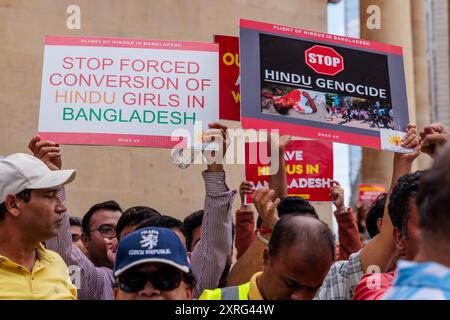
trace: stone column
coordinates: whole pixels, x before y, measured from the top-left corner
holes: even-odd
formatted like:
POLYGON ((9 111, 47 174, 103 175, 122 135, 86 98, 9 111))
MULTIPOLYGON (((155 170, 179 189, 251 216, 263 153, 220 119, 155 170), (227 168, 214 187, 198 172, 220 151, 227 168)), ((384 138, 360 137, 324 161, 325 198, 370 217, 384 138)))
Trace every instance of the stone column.
MULTIPOLYGON (((413 39, 413 51, 415 99, 416 103, 416 123, 420 131, 425 126, 431 122, 430 115, 429 79, 428 70, 427 43, 425 5, 424 0, 411 0, 411 12, 413 39)), ((423 154, 418 159, 418 169, 425 169, 429 167, 431 163, 431 159, 427 155, 423 154)))
MULTIPOLYGON (((415 97, 414 74, 413 49, 411 14, 411 8, 410 1, 404 0, 400 1, 384 0, 360 0, 360 18, 361 38, 401 46, 404 50, 404 62, 406 77, 406 84, 410 121, 415 123, 415 97), (370 30, 367 26, 367 8, 371 5, 377 5, 381 10, 381 28, 370 30)), ((392 154, 388 152, 363 148, 362 173, 362 182, 375 182, 384 183, 389 189, 392 170, 392 154)))

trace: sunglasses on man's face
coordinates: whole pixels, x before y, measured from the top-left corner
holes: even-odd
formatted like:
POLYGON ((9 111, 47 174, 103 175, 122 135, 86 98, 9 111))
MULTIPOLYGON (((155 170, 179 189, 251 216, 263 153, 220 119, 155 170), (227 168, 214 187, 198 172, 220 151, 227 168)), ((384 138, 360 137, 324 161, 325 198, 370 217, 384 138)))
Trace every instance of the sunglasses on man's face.
POLYGON ((147 282, 151 282, 154 288, 160 291, 170 291, 178 288, 181 282, 182 278, 182 272, 174 270, 173 271, 163 270, 153 272, 149 273, 133 271, 124 273, 123 275, 118 277, 118 287, 123 291, 128 293, 132 293, 141 291, 145 286, 147 282))
POLYGON ((115 227, 111 225, 107 224, 101 224, 97 229, 93 229, 89 231, 91 232, 98 231, 101 235, 102 237, 107 238, 112 238, 116 237, 116 234, 115 227))

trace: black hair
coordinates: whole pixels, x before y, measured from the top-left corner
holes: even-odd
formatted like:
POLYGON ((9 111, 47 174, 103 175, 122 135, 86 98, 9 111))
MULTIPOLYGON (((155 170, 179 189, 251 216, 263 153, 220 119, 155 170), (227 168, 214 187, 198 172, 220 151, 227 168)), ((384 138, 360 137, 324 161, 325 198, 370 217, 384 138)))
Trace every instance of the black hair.
POLYGON ((184 229, 183 222, 173 217, 165 215, 158 216, 154 216, 149 218, 140 223, 136 228, 135 231, 139 229, 150 227, 160 227, 170 229, 179 229, 187 240, 187 236, 186 233, 184 229))
POLYGON ((90 222, 93 215, 96 211, 101 210, 119 211, 119 212, 123 213, 123 211, 119 204, 115 201, 112 200, 104 202, 93 205, 83 217, 82 220, 82 230, 89 238, 90 230, 90 222))
POLYGON ((435 239, 439 239, 441 244, 445 244, 448 246, 450 236, 449 232, 450 228, 450 216, 449 212, 450 204, 450 172, 449 168, 450 158, 450 148, 446 147, 441 155, 437 157, 432 167, 423 174, 419 184, 419 190, 416 198, 416 202, 419 210, 420 227, 422 238, 426 238, 431 236, 435 239))
POLYGON ((201 226, 203 218, 204 212, 204 210, 199 210, 194 212, 185 218, 183 222, 185 232, 187 237, 186 238, 186 244, 189 251, 190 249, 192 244, 193 230, 198 227, 201 226))
MULTIPOLYGON (((30 201, 31 199, 31 189, 25 189, 20 192, 16 194, 16 198, 17 197, 21 199, 26 203, 30 201)), ((7 210, 6 207, 6 202, 2 202, 0 205, 0 223, 5 218, 7 210)))
POLYGON ((273 231, 268 246, 270 257, 277 257, 282 247, 289 247, 296 244, 300 244, 309 251, 319 253, 319 251, 321 256, 326 253, 323 251, 329 249, 330 256, 333 261, 335 256, 335 245, 334 236, 329 227, 324 222, 310 216, 288 215, 280 218, 280 219, 276 224, 273 231))
POLYGON ((69 216, 69 220, 70 226, 77 226, 81 228, 82 227, 82 223, 80 218, 78 217, 71 216, 70 218, 69 216))
MULTIPOLYGON (((295 196, 289 196, 282 199, 281 200, 277 208, 279 217, 292 214, 304 216, 310 216, 314 218, 319 219, 319 217, 314 207, 306 200, 301 197, 295 196)), ((261 227, 262 221, 258 216, 257 223, 257 228, 261 227)))
POLYGON ((133 226, 137 225, 141 223, 145 220, 154 216, 161 216, 161 214, 156 210, 150 207, 144 206, 133 206, 135 207, 128 208, 119 219, 116 226, 116 230, 117 240, 120 241, 120 234, 125 228, 129 226, 133 226))
POLYGON ((410 206, 410 199, 415 198, 419 189, 419 181, 424 171, 418 171, 405 175, 399 178, 390 196, 388 208, 390 218, 392 222, 393 226, 400 230, 401 233, 407 238, 407 223, 409 218, 410 206))
POLYGON ((183 278, 185 283, 191 288, 195 288, 197 281, 195 276, 192 271, 189 271, 189 273, 183 273, 183 278))
POLYGON ((368 211, 366 218, 366 227, 369 234, 371 238, 375 237, 379 232, 377 224, 378 219, 383 218, 384 210, 386 202, 387 197, 387 193, 381 193, 372 203, 368 211))
POLYGON ((6 214, 6 207, 5 202, 4 202, 0 204, 0 222, 5 218, 6 214))
POLYGON ((320 219, 314 208, 310 203, 310 202, 300 197, 296 196, 290 196, 282 199, 279 204, 277 210, 278 208, 278 213, 280 217, 286 214, 309 215, 317 219, 320 219))

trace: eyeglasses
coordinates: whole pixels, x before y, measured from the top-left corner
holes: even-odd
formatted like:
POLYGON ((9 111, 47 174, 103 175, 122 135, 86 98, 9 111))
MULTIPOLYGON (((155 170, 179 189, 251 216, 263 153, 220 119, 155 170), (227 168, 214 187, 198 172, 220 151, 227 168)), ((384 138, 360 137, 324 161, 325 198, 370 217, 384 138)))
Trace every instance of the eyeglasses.
POLYGON ((150 273, 136 272, 138 271, 127 272, 123 275, 118 277, 117 283, 119 288, 123 291, 128 293, 132 293, 141 291, 145 286, 147 282, 151 282, 154 288, 160 291, 170 291, 178 288, 181 282, 182 278, 182 273, 175 270, 171 271, 165 270, 161 270, 150 273))
POLYGON ((92 232, 96 231, 100 232, 101 236, 105 238, 112 238, 116 237, 116 231, 114 226, 107 224, 102 224, 96 229, 90 230, 90 232, 92 232))

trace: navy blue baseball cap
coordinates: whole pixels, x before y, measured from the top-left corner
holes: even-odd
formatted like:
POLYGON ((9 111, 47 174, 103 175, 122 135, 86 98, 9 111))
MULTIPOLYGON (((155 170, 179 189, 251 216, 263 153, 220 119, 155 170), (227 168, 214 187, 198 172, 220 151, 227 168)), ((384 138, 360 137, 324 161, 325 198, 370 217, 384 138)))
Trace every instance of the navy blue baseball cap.
POLYGON ((147 263, 160 263, 169 265, 174 267, 185 273, 190 273, 191 267, 188 258, 187 252, 185 247, 177 235, 172 230, 165 228, 149 227, 134 231, 120 240, 116 256, 114 271, 115 278, 127 270, 136 266, 147 263))

